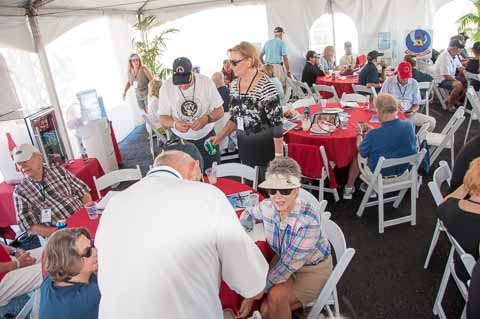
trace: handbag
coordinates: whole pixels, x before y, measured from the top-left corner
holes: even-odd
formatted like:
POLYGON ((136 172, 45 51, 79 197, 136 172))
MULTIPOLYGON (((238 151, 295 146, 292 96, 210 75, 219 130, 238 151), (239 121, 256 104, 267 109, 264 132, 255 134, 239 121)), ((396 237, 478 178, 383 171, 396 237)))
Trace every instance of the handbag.
POLYGON ((26 232, 24 232, 9 244, 9 246, 22 249, 26 251, 41 247, 41 244, 39 239, 37 235, 30 235, 26 232))
POLYGON ((426 177, 429 175, 430 165, 430 157, 429 146, 426 140, 425 140, 421 143, 420 143, 418 151, 420 151, 423 149, 427 150, 426 151, 425 155, 420 163, 419 167, 418 168, 418 174, 422 176, 426 177))

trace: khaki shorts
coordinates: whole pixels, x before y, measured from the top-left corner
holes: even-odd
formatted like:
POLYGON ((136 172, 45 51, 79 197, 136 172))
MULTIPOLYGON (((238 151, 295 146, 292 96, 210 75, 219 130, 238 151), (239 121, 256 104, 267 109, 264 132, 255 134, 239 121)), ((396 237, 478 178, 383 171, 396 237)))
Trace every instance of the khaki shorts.
MULTIPOLYGON (((298 271, 292 275, 293 283, 294 296, 301 302, 304 307, 306 306, 317 298, 332 272, 333 266, 331 255, 317 265, 309 266, 304 266, 298 271)), ((279 261, 279 257, 275 255, 270 264, 270 269, 279 261)))

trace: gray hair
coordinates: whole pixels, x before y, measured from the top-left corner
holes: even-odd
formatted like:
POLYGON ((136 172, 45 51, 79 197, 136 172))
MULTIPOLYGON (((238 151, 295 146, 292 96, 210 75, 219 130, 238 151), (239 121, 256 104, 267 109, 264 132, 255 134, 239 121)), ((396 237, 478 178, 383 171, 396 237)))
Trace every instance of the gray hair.
POLYGON ((212 78, 213 82, 218 86, 223 86, 224 84, 225 79, 224 78, 224 74, 220 72, 215 72, 214 74, 213 72, 212 78))
POLYGON ((289 157, 280 157, 282 158, 277 158, 270 162, 266 172, 266 176, 273 175, 281 175, 287 177, 292 176, 300 179, 302 177, 300 165, 293 159, 289 157))
POLYGON ((395 114, 398 110, 398 102, 395 97, 389 94, 382 93, 380 94, 379 94, 375 100, 375 107, 377 110, 379 114, 395 114))
POLYGON ((184 152, 177 150, 168 150, 170 151, 165 151, 160 154, 156 157, 154 162, 153 167, 164 166, 177 167, 180 165, 186 164, 189 161, 193 161, 193 158, 188 154, 184 152))

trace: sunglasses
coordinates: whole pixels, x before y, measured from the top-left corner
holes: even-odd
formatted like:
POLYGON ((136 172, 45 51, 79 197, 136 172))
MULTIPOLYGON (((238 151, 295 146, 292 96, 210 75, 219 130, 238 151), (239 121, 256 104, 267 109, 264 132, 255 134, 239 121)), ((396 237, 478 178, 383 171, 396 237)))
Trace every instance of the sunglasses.
POLYGON ((293 190, 294 189, 268 189, 266 190, 268 194, 268 195, 272 196, 274 195, 278 192, 282 195, 286 196, 291 194, 293 190))
POLYGON ((242 58, 244 59, 236 60, 229 60, 231 65, 235 67, 241 62, 245 60, 246 59, 248 58, 242 58))
POLYGON ((95 248, 93 240, 91 240, 91 244, 90 246, 86 248, 85 252, 81 255, 79 256, 81 257, 90 258, 92 254, 93 248, 95 248))

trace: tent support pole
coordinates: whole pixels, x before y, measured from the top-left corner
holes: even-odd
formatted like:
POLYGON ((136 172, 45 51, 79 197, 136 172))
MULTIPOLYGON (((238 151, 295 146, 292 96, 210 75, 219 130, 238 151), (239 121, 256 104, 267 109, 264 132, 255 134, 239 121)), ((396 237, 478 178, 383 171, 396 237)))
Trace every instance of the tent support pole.
POLYGON ((51 102, 55 112, 59 131, 66 153, 67 159, 73 159, 73 153, 71 145, 65 125, 64 117, 61 108, 54 82, 45 48, 41 39, 41 35, 37 16, 34 13, 35 10, 31 8, 28 15, 28 19, 31 30, 36 51, 38 55, 49 96, 51 102))
POLYGON ((329 0, 329 7, 331 15, 332 32, 333 38, 333 47, 336 48, 336 38, 335 25, 334 10, 333 6, 334 2, 334 0, 329 0))

